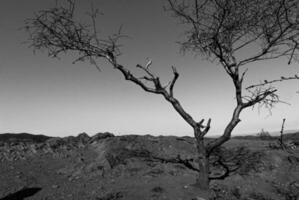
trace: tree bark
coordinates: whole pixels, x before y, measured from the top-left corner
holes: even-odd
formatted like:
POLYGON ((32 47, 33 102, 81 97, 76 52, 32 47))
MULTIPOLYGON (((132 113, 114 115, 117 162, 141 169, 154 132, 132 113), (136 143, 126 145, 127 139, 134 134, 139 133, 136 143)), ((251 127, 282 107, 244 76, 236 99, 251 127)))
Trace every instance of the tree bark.
POLYGON ((209 158, 207 154, 204 142, 204 138, 201 134, 200 130, 195 128, 194 133, 196 140, 196 144, 198 155, 198 165, 199 171, 196 180, 195 186, 202 190, 206 190, 205 191, 209 190, 209 158))

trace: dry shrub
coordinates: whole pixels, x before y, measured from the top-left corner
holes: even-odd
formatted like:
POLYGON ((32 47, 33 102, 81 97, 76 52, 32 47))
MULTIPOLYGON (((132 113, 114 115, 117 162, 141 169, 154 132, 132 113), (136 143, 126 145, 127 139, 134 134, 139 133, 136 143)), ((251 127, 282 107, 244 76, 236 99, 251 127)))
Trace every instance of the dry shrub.
POLYGON ((262 129, 260 133, 257 134, 258 137, 262 140, 269 140, 273 139, 269 132, 268 131, 264 131, 264 129, 262 129))

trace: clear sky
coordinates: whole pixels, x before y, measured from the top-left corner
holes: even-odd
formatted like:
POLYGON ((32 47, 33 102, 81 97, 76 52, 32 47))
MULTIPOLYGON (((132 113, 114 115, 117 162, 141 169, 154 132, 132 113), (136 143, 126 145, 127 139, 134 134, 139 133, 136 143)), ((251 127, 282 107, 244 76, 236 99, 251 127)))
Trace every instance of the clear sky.
MULTIPOLYGON (((55 0, 0 0, 0 133, 9 132, 26 132, 56 136, 76 135, 82 131, 92 135, 98 132, 108 131, 117 134, 187 135, 192 136, 192 130, 187 124, 161 96, 146 93, 134 84, 124 80, 122 75, 105 62, 99 62, 103 72, 99 72, 87 62, 83 63, 72 64, 72 58, 63 56, 58 60, 47 57, 47 52, 34 54, 25 42, 28 36, 21 28, 24 24, 24 20, 32 16, 34 12, 54 5, 55 0)), ((184 108, 197 120, 211 117, 212 121, 210 135, 221 134, 231 117, 235 102, 232 82, 221 66, 204 60, 200 57, 188 53, 184 55, 180 51, 177 42, 183 38, 184 27, 163 10, 163 0, 77 0, 77 7, 80 12, 89 10, 91 2, 105 14, 98 19, 99 33, 108 33, 115 32, 123 24, 123 32, 131 37, 122 41, 124 46, 122 50, 123 54, 120 58, 121 63, 134 71, 136 64, 146 64, 146 58, 151 58, 153 62, 152 70, 166 83, 172 78, 171 65, 177 67, 180 76, 175 88, 175 95, 181 102, 184 108)), ((292 105, 278 104, 272 111, 272 116, 267 110, 247 109, 241 115, 241 122, 233 133, 238 134, 253 133, 261 130, 276 131, 280 129, 282 118, 286 118, 286 129, 299 129, 299 92, 299 81, 291 81, 277 85, 281 99, 292 105)), ((259 83, 265 79, 271 79, 290 75, 299 74, 299 63, 288 65, 286 59, 263 62, 248 66, 249 70, 245 84, 259 83)))

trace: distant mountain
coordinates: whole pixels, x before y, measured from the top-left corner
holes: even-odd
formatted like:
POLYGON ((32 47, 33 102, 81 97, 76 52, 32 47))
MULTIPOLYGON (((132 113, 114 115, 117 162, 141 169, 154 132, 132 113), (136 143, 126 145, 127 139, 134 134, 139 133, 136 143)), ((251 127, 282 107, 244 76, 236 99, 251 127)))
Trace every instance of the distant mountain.
MULTIPOLYGON (((299 133, 299 130, 284 130, 284 134, 294 134, 299 133)), ((270 135, 275 136, 279 136, 280 135, 280 131, 272 131, 274 132, 270 132, 270 135)))
MULTIPOLYGON (((299 140, 299 131, 297 130, 286 130, 288 131, 284 131, 283 137, 285 138, 283 139, 298 140, 299 140)), ((246 135, 241 135, 233 136, 233 138, 238 139, 255 139, 259 138, 258 134, 250 134, 246 135)), ((280 136, 280 132, 278 131, 274 132, 270 132, 270 135, 272 139, 275 139, 279 137, 280 136)), ((269 137, 268 139, 270 139, 269 137)))
POLYGON ((287 139, 291 140, 295 140, 299 141, 299 131, 298 131, 294 133, 289 133, 284 135, 284 138, 287 139))
POLYGON ((0 134, 0 141, 5 142, 36 142, 38 143, 43 142, 50 138, 52 138, 51 137, 43 135, 35 135, 27 133, 2 133, 4 134, 0 134))

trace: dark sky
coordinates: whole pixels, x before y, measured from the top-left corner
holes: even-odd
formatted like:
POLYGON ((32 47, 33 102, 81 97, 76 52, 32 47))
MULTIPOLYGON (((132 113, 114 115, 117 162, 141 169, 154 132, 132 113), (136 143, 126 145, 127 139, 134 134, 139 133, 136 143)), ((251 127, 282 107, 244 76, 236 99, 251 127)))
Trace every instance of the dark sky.
MULTIPOLYGON (((21 28, 24 24, 24 20, 30 17, 39 10, 53 6, 56 1, 48 0, 0 0, 0 89, 1 93, 0 104, 0 132, 26 132, 56 136, 75 135, 81 132, 92 134, 102 131, 109 131, 117 134, 192 135, 192 130, 164 99, 160 96, 146 93, 135 85, 124 80, 120 73, 104 62, 98 62, 103 72, 99 72, 87 62, 83 63, 72 64, 72 58, 63 55, 59 60, 48 58, 46 52, 37 52, 35 55, 25 42, 28 36, 21 28)), ((190 54, 182 54, 179 50, 179 46, 176 42, 183 38, 184 27, 163 10, 163 0, 77 0, 78 19, 82 21, 87 20, 81 14, 89 10, 91 3, 105 14, 98 19, 98 31, 103 35, 116 32, 122 24, 124 33, 130 37, 124 40, 122 50, 123 54, 120 58, 121 63, 136 73, 135 64, 145 64, 148 57, 153 60, 152 70, 160 76, 165 84, 172 78, 171 65, 175 66, 181 75, 175 87, 175 94, 186 110, 198 120, 211 117, 212 121, 210 134, 221 134, 231 117, 235 102, 232 82, 221 66, 207 61, 198 56, 190 54)), ((272 111, 272 116, 267 110, 249 109, 244 111, 241 115, 242 121, 233 133, 239 134, 257 132, 263 128, 270 131, 280 129, 282 118, 287 118, 286 129, 298 129, 299 94, 295 92, 299 89, 298 80, 278 85, 280 98, 292 105, 279 104, 272 111)), ((249 84, 288 75, 298 74, 299 68, 298 64, 287 65, 287 61, 283 59, 272 61, 262 62, 249 66, 248 76, 245 83, 249 84)))

